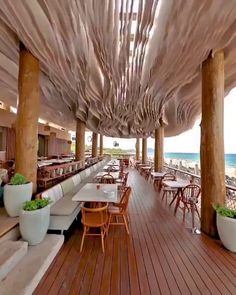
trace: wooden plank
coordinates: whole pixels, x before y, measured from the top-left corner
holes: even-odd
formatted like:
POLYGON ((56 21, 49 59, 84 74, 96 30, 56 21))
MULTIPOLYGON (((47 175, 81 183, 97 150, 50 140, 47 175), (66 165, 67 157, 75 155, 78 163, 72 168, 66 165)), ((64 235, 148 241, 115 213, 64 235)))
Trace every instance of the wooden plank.
POLYGON ((72 246, 69 251, 67 256, 55 279, 48 293, 49 294, 60 294, 60 289, 63 288, 65 292, 70 289, 69 283, 68 285, 67 283, 67 279, 70 278, 70 272, 72 263, 73 263, 78 266, 78 262, 83 258, 78 255, 77 243, 78 243, 79 236, 75 235, 74 241, 72 246))
POLYGON ((120 257, 120 248, 121 248, 123 243, 120 243, 121 239, 123 242, 123 235, 119 232, 121 232, 117 226, 114 229, 114 239, 113 244, 114 242, 113 251, 112 265, 111 282, 111 294, 117 295, 120 294, 120 283, 121 275, 120 264, 121 266, 120 257))
POLYGON ((74 234, 68 241, 66 241, 59 253, 56 257, 48 270, 45 274, 34 293, 39 295, 42 294, 48 294, 48 293, 58 274, 61 268, 66 260, 68 254, 73 246, 73 243, 76 237, 74 234))
POLYGON ((84 247, 82 252, 80 255, 81 257, 79 263, 77 264, 78 266, 77 271, 71 284, 70 294, 78 294, 79 291, 81 287, 82 280, 84 276, 88 262, 89 262, 94 244, 96 237, 90 236, 86 237, 85 238, 84 247))
POLYGON ((83 254, 79 254, 79 249, 82 230, 76 229, 70 239, 66 243, 38 287, 34 294, 146 294, 216 294, 236 294, 236 255, 225 250, 220 243, 204 235, 193 235, 185 228, 187 224, 181 224, 181 214, 175 218, 171 209, 161 202, 161 198, 153 188, 137 171, 131 169, 128 181, 133 190, 129 207, 130 215, 130 233, 129 237, 122 226, 111 226, 105 245, 105 254, 102 253, 99 238, 91 237, 86 238, 83 254))
POLYGON ((89 294, 91 287, 91 285, 93 278, 97 261, 98 254, 101 250, 102 252, 100 238, 98 237, 96 238, 95 239, 94 246, 91 253, 90 258, 88 261, 87 267, 83 279, 81 283, 80 290, 78 290, 78 293, 82 295, 84 294, 85 295, 89 294))
POLYGON ((109 294, 111 290, 110 289, 111 272, 112 268, 113 247, 114 228, 114 227, 111 226, 109 231, 107 247, 106 248, 106 253, 104 261, 103 271, 102 276, 100 290, 100 294, 109 294))

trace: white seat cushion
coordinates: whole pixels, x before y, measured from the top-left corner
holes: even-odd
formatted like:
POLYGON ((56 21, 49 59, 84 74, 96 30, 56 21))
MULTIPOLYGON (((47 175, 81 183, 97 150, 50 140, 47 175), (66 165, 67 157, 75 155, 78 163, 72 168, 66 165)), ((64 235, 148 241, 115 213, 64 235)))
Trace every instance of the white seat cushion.
POLYGON ((55 215, 60 216, 60 215, 65 216, 72 214, 75 209, 79 206, 79 202, 72 201, 71 196, 72 195, 69 195, 62 198, 52 205, 50 209, 50 213, 51 215, 55 215))
POLYGON ((42 193, 42 197, 45 198, 50 198, 50 200, 54 203, 61 199, 63 196, 63 192, 60 184, 58 184, 56 185, 42 193))
POLYGON ((64 196, 65 195, 72 191, 73 191, 73 190, 75 186, 73 181, 72 178, 69 178, 65 180, 66 181, 61 182, 61 186, 63 191, 64 196))
POLYGON ((72 177, 72 181, 73 181, 75 186, 77 186, 81 181, 81 177, 80 173, 78 173, 72 177))

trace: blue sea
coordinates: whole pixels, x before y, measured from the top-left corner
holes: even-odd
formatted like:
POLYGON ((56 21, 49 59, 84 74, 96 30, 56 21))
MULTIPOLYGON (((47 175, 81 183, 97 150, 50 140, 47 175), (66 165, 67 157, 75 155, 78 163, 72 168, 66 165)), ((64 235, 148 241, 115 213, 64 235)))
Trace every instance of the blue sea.
MULTIPOLYGON (((165 153, 165 159, 173 159, 182 160, 186 160, 190 162, 200 162, 200 154, 198 153, 165 153)), ((225 163, 226 167, 232 168, 236 168, 236 154, 225 154, 225 163)), ((153 157, 153 153, 151 152, 150 152, 149 156, 153 157)))

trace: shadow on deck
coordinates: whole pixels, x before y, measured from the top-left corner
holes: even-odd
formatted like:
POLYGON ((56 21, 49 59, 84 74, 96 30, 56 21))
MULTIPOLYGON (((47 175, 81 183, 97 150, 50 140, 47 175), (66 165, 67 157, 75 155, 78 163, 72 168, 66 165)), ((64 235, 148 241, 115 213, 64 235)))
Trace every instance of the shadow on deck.
POLYGON ((161 199, 150 184, 134 169, 130 171, 129 184, 132 188, 132 198, 129 206, 130 222, 130 236, 126 235, 125 228, 111 226, 105 246, 105 254, 102 254, 99 238, 90 237, 86 238, 82 255, 79 252, 82 230, 77 228, 65 244, 36 289, 34 294, 136 294, 230 294, 236 294, 236 256, 223 248, 219 241, 214 241, 204 235, 192 235, 177 218, 173 216, 173 212, 167 208, 161 203, 161 199))

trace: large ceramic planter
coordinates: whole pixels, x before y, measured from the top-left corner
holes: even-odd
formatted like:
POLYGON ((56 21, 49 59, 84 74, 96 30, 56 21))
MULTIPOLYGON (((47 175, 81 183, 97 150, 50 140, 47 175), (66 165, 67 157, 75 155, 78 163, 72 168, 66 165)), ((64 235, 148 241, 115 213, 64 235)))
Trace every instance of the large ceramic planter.
POLYGON ((233 252, 236 252, 236 219, 220 216, 222 215, 217 214, 217 227, 220 238, 224 246, 229 250, 233 252))
POLYGON ((33 187, 32 181, 28 183, 20 185, 14 185, 8 184, 4 186, 4 205, 6 210, 9 215, 9 216, 14 217, 19 216, 20 211, 24 202, 27 201, 31 200, 33 187))
POLYGON ((22 238, 30 244, 28 245, 34 245, 38 244, 43 241, 48 229, 50 220, 50 205, 47 206, 41 209, 30 211, 21 210, 20 213, 20 217, 19 221, 20 225, 20 230, 22 238))

